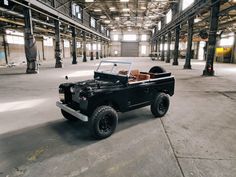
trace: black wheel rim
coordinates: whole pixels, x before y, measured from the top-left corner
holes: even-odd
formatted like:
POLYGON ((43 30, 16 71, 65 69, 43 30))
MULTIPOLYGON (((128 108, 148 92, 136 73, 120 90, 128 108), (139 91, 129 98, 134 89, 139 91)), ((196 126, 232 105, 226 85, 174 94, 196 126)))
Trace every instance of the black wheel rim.
POLYGON ((105 115, 100 119, 99 124, 99 128, 100 132, 104 134, 108 134, 112 131, 114 123, 114 122, 111 115, 105 115))
POLYGON ((159 111, 161 114, 165 114, 166 110, 167 112, 168 107, 168 103, 167 99, 163 98, 162 98, 159 103, 158 107, 159 111))

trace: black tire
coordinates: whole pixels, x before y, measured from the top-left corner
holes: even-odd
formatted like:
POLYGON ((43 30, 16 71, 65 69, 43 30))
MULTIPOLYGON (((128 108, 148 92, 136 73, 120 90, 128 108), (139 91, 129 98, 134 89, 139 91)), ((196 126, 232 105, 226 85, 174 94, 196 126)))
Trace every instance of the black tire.
POLYGON ((163 68, 159 66, 156 66, 152 67, 149 71, 149 73, 163 73, 167 71, 163 68))
POLYGON ((61 109, 61 112, 65 119, 66 119, 70 121, 75 121, 79 120, 79 119, 72 115, 61 109))
POLYGON ((151 110, 152 114, 156 117, 163 117, 167 112, 169 108, 170 101, 169 100, 169 96, 167 94, 160 92, 162 93, 158 93, 153 101, 151 105, 151 110))
POLYGON ((89 123, 90 131, 93 137, 94 137, 97 139, 103 139, 108 137, 113 134, 116 128, 118 121, 118 115, 117 113, 112 107, 108 106, 100 106, 94 111, 89 121, 90 121, 89 123))

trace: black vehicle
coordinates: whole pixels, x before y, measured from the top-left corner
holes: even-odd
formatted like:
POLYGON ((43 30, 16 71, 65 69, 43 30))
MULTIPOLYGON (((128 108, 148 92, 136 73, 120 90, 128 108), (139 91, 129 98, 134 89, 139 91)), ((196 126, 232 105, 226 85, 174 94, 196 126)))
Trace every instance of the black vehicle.
POLYGON ((149 72, 141 72, 137 69, 131 70, 132 63, 128 62, 114 61, 101 61, 97 69, 94 73, 94 79, 73 83, 64 83, 59 86, 60 101, 56 102, 64 117, 69 120, 81 120, 89 123, 90 131, 95 138, 102 139, 108 137, 115 131, 118 121, 118 117, 117 112, 125 112, 146 106, 151 105, 151 111, 155 117, 161 117, 165 115, 169 107, 169 96, 174 95, 174 89, 175 81, 173 76, 162 68, 157 66, 151 68, 149 72))

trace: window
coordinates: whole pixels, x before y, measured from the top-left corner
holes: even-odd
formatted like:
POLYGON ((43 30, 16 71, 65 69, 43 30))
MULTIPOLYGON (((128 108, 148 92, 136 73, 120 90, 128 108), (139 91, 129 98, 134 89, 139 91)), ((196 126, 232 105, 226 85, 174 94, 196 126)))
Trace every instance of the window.
POLYGON ((152 29, 152 34, 156 33, 155 32, 155 28, 152 29))
POLYGON ((132 34, 125 34, 127 35, 123 35, 123 40, 126 41, 136 41, 137 37, 136 35, 132 34))
POLYGON ((222 38, 220 40, 220 46, 233 46, 234 42, 234 36, 228 36, 230 37, 222 38))
POLYGON ((44 39, 44 46, 53 46, 53 39, 50 37, 43 36, 45 37, 43 37, 44 39))
POLYGON ((141 41, 147 41, 147 36, 148 35, 145 34, 141 35, 141 41))
POLYGON ((115 49, 114 54, 117 55, 118 53, 117 49, 116 51, 115 49))
POLYGON ((119 39, 119 37, 116 33, 114 36, 113 34, 113 39, 114 41, 118 41, 119 39))
POLYGON ((158 24, 158 30, 161 30, 161 21, 159 21, 158 24))
POLYGON ((188 7, 193 4, 195 0, 182 0, 182 10, 184 10, 188 7))
POLYGON ((107 35, 109 38, 110 34, 110 31, 108 29, 107 31, 107 35))
POLYGON ((81 42, 77 42, 77 46, 76 44, 77 48, 81 48, 81 42))
POLYGON ((7 43, 14 44, 24 44, 24 36, 23 38, 24 34, 21 32, 20 32, 12 30, 6 30, 6 35, 7 33, 6 37, 7 43))
POLYGON ((92 16, 90 19, 90 26, 94 28, 96 27, 96 21, 92 16))
MULTIPOLYGON (((168 47, 167 43, 165 43, 164 46, 164 51, 166 51, 168 47)), ((163 44, 160 44, 160 49, 162 52, 163 48, 163 44)))
POLYGON ((91 50, 91 44, 86 44, 86 48, 89 50, 91 50))
POLYGON ((141 54, 144 55, 146 54, 147 48, 145 45, 142 45, 141 48, 141 54))
POLYGON ((95 44, 91 45, 93 46, 93 50, 97 50, 97 45, 95 44))
POLYGON ((69 48, 70 44, 68 40, 64 40, 64 47, 69 48))
POLYGON ((104 28, 101 24, 101 32, 104 33, 104 28))
POLYGON ((79 6, 75 3, 73 3, 72 6, 72 15, 79 19, 81 19, 82 15, 81 17, 82 12, 81 14, 82 10, 80 6, 79 6))
POLYGON ((167 23, 171 22, 172 18, 172 10, 171 11, 170 9, 166 15, 166 23, 169 24, 167 23))
POLYGON ((101 50, 101 44, 99 42, 98 46, 98 50, 101 50))

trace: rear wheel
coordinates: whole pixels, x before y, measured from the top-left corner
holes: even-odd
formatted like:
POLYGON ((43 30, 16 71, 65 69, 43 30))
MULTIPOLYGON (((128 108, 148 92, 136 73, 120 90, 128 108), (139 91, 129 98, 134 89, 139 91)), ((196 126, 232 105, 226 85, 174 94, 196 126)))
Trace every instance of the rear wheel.
POLYGON ((108 106, 100 106, 94 111, 90 119, 89 125, 92 136, 93 136, 98 139, 103 139, 108 137, 111 135, 112 135, 116 128, 118 121, 118 117, 117 113, 112 107, 108 106))
POLYGON ((163 73, 167 71, 163 68, 159 66, 156 66, 152 67, 149 71, 149 73, 163 73))
POLYGON ((169 108, 169 103, 170 103, 168 95, 164 93, 158 93, 153 101, 151 105, 151 110, 152 114, 156 117, 163 117, 167 112, 169 108))
POLYGON ((61 112, 65 119, 72 121, 76 121, 79 119, 74 116, 61 109, 61 112))

